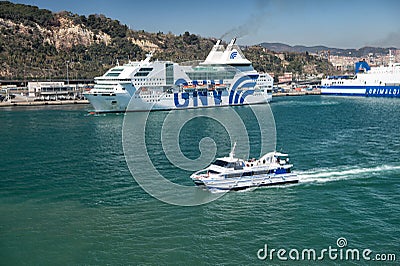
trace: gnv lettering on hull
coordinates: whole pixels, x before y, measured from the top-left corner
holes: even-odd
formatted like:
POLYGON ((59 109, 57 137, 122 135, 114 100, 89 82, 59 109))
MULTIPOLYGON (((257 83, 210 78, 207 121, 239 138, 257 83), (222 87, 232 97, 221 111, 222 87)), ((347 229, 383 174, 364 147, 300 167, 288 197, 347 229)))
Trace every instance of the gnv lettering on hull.
MULTIPOLYGON (((182 93, 174 93, 174 101, 175 107, 180 108, 184 108, 189 106, 189 105, 191 99, 193 103, 193 107, 198 107, 200 103, 201 106, 208 106, 208 100, 209 100, 208 96, 212 96, 207 94, 209 93, 207 92, 194 91, 191 96, 190 94, 186 92, 182 93)), ((213 91, 214 106, 216 106, 221 105, 222 101, 222 92, 220 91, 213 91)))

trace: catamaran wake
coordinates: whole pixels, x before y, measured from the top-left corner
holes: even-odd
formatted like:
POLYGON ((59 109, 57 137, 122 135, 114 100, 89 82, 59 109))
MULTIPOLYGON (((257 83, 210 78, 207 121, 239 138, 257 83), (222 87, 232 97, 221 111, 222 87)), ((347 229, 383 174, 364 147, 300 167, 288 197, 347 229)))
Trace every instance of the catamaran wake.
MULTIPOLYGON (((381 165, 383 166, 370 167, 372 168, 354 166, 354 167, 347 166, 343 166, 331 168, 318 168, 310 170, 304 171, 293 171, 298 175, 299 179, 299 183, 295 184, 283 185, 279 185, 268 187, 263 187, 263 189, 274 188, 281 188, 297 186, 303 184, 321 184, 329 182, 345 180, 357 179, 361 179, 371 177, 371 175, 390 173, 394 173, 398 172, 400 174, 400 165, 381 165)), ((211 189, 210 192, 213 193, 226 193, 226 191, 215 189, 211 189)), ((251 188, 240 191, 241 192, 252 191, 259 188, 256 187, 251 188)))
POLYGON ((330 168, 314 169, 307 171, 302 171, 296 172, 299 177, 300 183, 323 183, 335 181, 364 178, 367 178, 371 176, 371 174, 380 174, 400 171, 400 166, 396 165, 383 165, 369 168, 365 167, 345 167, 341 166, 341 167, 330 168))

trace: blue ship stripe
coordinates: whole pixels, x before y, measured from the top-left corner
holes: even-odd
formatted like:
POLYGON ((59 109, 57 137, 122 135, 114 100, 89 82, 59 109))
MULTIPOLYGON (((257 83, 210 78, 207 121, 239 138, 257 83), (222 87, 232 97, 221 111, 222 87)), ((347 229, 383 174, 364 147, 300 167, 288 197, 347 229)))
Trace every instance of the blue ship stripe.
POLYGON ((321 87, 321 88, 338 89, 370 89, 368 88, 376 89, 380 88, 397 89, 395 88, 400 89, 400 86, 382 86, 364 85, 356 86, 342 85, 344 86, 338 85, 326 85, 321 87))
POLYGON ((254 93, 254 90, 248 90, 246 91, 242 94, 242 95, 240 99, 240 104, 243 104, 244 101, 246 96, 251 95, 254 93))
POLYGON ((236 91, 235 99, 234 100, 234 104, 237 104, 239 102, 239 98, 242 91, 243 90, 240 90, 236 91))
POLYGON ((235 90, 232 89, 229 94, 229 104, 232 104, 233 102, 233 98, 235 94, 235 90))
MULTIPOLYGON (((231 89, 229 97, 229 104, 238 103, 239 97, 237 94, 235 97, 235 99, 233 98, 235 93, 234 91, 238 88, 240 84, 244 82, 249 80, 253 81, 253 80, 258 78, 259 75, 253 74, 255 75, 247 75, 239 78, 231 87, 231 89)), ((255 82, 252 83, 255 85, 255 82)))
POLYGON ((242 88, 251 88, 255 87, 256 83, 254 82, 249 82, 244 84, 243 83, 242 88))
POLYGON ((187 84, 188 86, 188 82, 184 79, 181 78, 175 81, 175 85, 181 85, 181 84, 186 86, 187 84))
POLYGON ((244 76, 240 78, 236 81, 232 87, 232 90, 236 90, 239 85, 243 82, 250 79, 251 78, 247 75, 245 76, 244 76))
POLYGON ((175 106, 179 108, 182 107, 187 107, 189 103, 189 93, 181 93, 181 98, 185 100, 183 104, 180 104, 179 101, 179 96, 178 98, 179 93, 174 93, 174 102, 175 106))
POLYGON ((357 96, 390 97, 400 97, 400 86, 323 86, 322 89, 342 90, 347 91, 345 90, 355 89, 364 90, 364 93, 357 93, 335 92, 334 91, 328 92, 320 92, 323 94, 348 95, 357 96))

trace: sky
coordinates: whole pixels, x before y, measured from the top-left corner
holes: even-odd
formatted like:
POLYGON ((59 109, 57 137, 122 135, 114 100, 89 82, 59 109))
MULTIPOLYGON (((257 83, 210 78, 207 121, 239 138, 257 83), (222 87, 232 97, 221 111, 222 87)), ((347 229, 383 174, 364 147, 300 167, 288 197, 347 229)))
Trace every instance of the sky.
POLYGON ((366 46, 393 47, 400 48, 400 0, 381 0, 377 1, 365 0, 333 0, 329 1, 323 0, 193 0, 189 1, 177 0, 69 0, 62 1, 53 0, 11 0, 11 2, 33 5, 56 12, 66 10, 80 15, 103 14, 110 18, 115 19, 135 30, 143 30, 149 32, 155 32, 172 33, 178 35, 188 32, 205 37, 221 38, 226 41, 238 36, 238 43, 244 45, 251 45, 266 42, 278 42, 293 45, 304 45, 308 46, 323 45, 335 48, 360 48, 366 46))

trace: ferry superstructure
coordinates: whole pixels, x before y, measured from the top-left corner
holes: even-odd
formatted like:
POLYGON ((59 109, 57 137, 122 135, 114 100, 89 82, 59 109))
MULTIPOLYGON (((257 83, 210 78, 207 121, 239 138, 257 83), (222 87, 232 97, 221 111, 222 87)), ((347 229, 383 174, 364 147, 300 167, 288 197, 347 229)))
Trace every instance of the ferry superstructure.
POLYGON ((96 113, 135 111, 180 109, 266 103, 270 101, 272 97, 273 78, 265 73, 258 73, 253 67, 251 62, 246 59, 239 47, 235 43, 235 38, 225 48, 219 39, 213 47, 205 61, 188 64, 180 64, 169 61, 151 61, 152 54, 148 54, 145 60, 132 62, 121 66, 117 65, 106 72, 103 76, 95 78, 95 87, 84 94, 94 108, 96 113))
MULTIPOLYGON (((356 74, 354 77, 346 76, 330 76, 321 81, 321 94, 323 94, 357 96, 391 97, 400 97, 400 63, 393 63, 391 59, 389 65, 385 66, 371 67, 364 61, 357 62, 355 65, 355 70, 356 74)), ((389 58, 392 58, 391 54, 389 58)))

